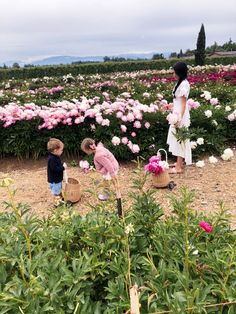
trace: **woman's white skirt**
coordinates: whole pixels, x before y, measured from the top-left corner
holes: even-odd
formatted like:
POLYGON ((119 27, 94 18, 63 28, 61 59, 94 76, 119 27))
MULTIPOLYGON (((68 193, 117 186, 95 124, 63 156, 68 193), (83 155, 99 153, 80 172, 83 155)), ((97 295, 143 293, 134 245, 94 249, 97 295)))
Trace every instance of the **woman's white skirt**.
POLYGON ((176 130, 174 126, 170 125, 168 133, 167 142, 167 143, 169 146, 169 152, 173 153, 172 154, 172 155, 181 157, 185 159, 186 166, 187 165, 191 165, 192 163, 192 152, 191 147, 190 140, 187 140, 183 143, 178 142, 175 136, 174 135, 176 132, 176 130))

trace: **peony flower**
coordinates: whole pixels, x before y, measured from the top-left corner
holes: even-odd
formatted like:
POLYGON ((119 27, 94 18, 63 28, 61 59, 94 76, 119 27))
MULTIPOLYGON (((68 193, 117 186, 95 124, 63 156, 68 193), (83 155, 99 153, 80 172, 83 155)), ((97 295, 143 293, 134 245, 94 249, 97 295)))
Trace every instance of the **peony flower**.
POLYGON ((150 93, 146 92, 144 92, 143 95, 143 97, 149 98, 150 97, 150 93))
POLYGON ((195 141, 191 141, 190 143, 191 149, 195 149, 197 146, 197 142, 195 141))
POLYGON ((213 231, 213 227, 211 225, 204 221, 200 221, 202 222, 199 222, 199 226, 203 229, 208 233, 211 233, 213 231))
POLYGON ((166 118, 168 120, 169 124, 174 125, 179 121, 179 115, 175 113, 169 113, 166 118))
POLYGON ((134 132, 132 132, 131 135, 132 137, 136 137, 136 133, 134 132))
POLYGON ((225 161, 231 160, 232 159, 234 155, 233 151, 229 148, 227 148, 227 150, 226 148, 221 156, 221 158, 225 161))
POLYGON ((123 145, 124 144, 127 145, 128 141, 129 141, 127 137, 122 137, 121 141, 123 145))
POLYGON ((141 124, 140 121, 135 121, 133 125, 135 129, 136 128, 141 128, 141 124))
POLYGON ((227 119, 232 122, 233 121, 235 120, 236 116, 235 117, 234 113, 232 113, 228 115, 227 119))
POLYGON ((132 148, 132 152, 135 153, 139 153, 140 149, 138 145, 137 144, 133 144, 132 148))
POLYGON ((209 158, 209 162, 212 164, 214 164, 218 162, 218 159, 213 156, 210 156, 209 158))
POLYGON ((218 99, 216 98, 211 98, 210 101, 211 105, 217 105, 218 103, 218 99))
POLYGON ((160 161, 160 157, 156 155, 151 157, 150 156, 149 163, 155 162, 158 163, 160 161))
POLYGON ((127 127, 125 125, 121 125, 120 128, 122 132, 126 132, 127 131, 127 127))
POLYGON ((206 110, 204 113, 207 118, 210 118, 212 115, 212 111, 210 110, 206 110))
POLYGON ((129 224, 125 227, 125 232, 127 235, 133 232, 134 232, 134 228, 132 224, 131 223, 129 224))
POLYGON ((84 160, 81 160, 79 163, 79 167, 83 169, 86 174, 89 170, 90 168, 89 162, 88 164, 88 161, 84 160))
POLYGON ((112 144, 115 146, 119 145, 121 141, 119 137, 114 136, 112 139, 112 144))
POLYGON ((199 145, 203 145, 204 143, 204 139, 202 138, 198 138, 197 141, 198 146, 199 145))
POLYGON ((201 168, 205 166, 205 162, 202 160, 198 160, 200 161, 196 162, 196 167, 197 167, 201 168))
POLYGON ((212 125, 217 126, 218 126, 218 122, 216 120, 212 120, 212 125))
POLYGON ((160 101, 161 100, 163 99, 163 95, 159 93, 158 92, 157 97, 160 101))
POLYGON ((144 127, 147 129, 151 128, 150 127, 150 123, 149 122, 145 122, 144 127))
POLYGON ((231 111, 231 107, 230 106, 226 106, 225 109, 226 113, 227 112, 231 111))

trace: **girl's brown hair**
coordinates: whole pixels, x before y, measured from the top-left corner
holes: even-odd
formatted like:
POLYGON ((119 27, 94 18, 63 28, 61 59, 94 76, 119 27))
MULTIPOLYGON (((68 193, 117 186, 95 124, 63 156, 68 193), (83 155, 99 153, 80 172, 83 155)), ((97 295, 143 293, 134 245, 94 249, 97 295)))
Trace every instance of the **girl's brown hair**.
POLYGON ((89 151, 87 150, 92 150, 91 145, 94 145, 95 143, 96 142, 92 139, 90 138, 86 138, 82 141, 81 146, 81 150, 85 152, 89 151))

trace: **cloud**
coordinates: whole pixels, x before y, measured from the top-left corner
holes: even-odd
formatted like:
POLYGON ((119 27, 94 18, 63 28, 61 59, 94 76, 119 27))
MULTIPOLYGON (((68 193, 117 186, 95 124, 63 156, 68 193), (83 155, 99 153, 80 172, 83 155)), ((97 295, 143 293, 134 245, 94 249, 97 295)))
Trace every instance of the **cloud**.
POLYGON ((224 2, 217 0, 193 0, 189 1, 135 0, 88 0, 84 1, 72 0, 7 0, 0 3, 0 40, 4 48, 0 52, 0 61, 11 59, 22 59, 42 55, 46 56, 59 54, 80 55, 105 55, 139 51, 155 51, 159 52, 170 51, 179 51, 180 49, 195 48, 197 36, 202 22, 204 23, 208 46, 215 41, 222 43, 235 35, 236 23, 235 19, 236 13, 235 0, 228 0, 224 2))

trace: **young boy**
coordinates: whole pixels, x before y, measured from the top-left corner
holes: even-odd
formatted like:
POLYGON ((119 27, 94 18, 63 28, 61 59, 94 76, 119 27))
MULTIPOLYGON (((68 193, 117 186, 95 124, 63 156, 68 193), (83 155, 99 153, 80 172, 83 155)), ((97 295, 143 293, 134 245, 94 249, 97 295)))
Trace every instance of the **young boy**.
MULTIPOLYGON (((96 170, 103 176, 104 180, 111 180, 114 186, 116 194, 116 195, 118 214, 120 218, 122 216, 122 212, 121 195, 119 183, 117 176, 119 168, 119 165, 116 159, 113 154, 100 143, 96 145, 94 140, 90 138, 86 138, 82 141, 81 146, 81 148, 85 153, 89 155, 94 154, 94 162, 96 170)), ((100 195, 98 196, 100 200, 106 200, 108 196, 105 193, 104 195, 100 195)))
POLYGON ((49 152, 48 158, 47 171, 48 180, 50 187, 51 190, 54 197, 54 202, 55 206, 59 205, 60 201, 62 201, 61 195, 63 176, 63 171, 67 168, 66 163, 62 164, 60 157, 62 153, 64 148, 64 144, 58 139, 54 138, 50 138, 49 142, 47 144, 47 148, 49 152))

